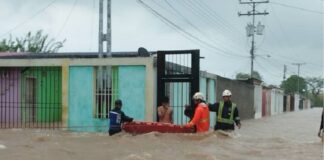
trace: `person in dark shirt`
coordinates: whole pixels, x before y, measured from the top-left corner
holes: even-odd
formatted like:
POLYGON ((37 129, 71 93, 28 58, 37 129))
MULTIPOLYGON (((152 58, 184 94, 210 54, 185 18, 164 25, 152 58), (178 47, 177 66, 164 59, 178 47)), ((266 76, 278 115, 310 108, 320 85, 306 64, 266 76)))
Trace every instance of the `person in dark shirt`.
POLYGON ((214 130, 234 130, 235 128, 235 123, 240 130, 241 126, 239 114, 239 113, 235 103, 232 103, 231 98, 232 93, 228 90, 224 90, 223 95, 222 93, 223 99, 224 100, 217 103, 211 104, 209 104, 209 110, 212 112, 216 112, 216 117, 217 115, 216 122, 216 123, 214 127, 214 130))
POLYGON ((185 107, 184 113, 185 117, 186 115, 191 121, 194 115, 195 109, 197 106, 197 104, 194 104, 193 106, 186 104, 188 105, 183 106, 185 107))
POLYGON ((118 99, 115 102, 115 107, 114 109, 110 111, 109 115, 110 121, 109 130, 109 134, 110 136, 117 133, 121 132, 121 124, 125 122, 132 122, 133 120, 133 118, 129 117, 121 110, 122 106, 122 101, 118 99))
POLYGON ((321 139, 323 135, 323 129, 324 125, 323 127, 324 115, 324 107, 323 109, 321 119, 320 129, 319 130, 318 135, 321 139))

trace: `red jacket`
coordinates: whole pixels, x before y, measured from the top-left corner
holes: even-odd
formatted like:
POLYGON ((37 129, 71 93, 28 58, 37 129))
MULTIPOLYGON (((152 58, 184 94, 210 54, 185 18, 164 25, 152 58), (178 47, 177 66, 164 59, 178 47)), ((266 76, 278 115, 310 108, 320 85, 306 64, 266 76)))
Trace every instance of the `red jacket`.
POLYGON ((210 122, 209 114, 209 110, 208 106, 204 103, 200 103, 195 110, 195 113, 193 118, 189 123, 190 126, 192 126, 196 125, 197 132, 207 132, 209 129, 209 120, 210 122))

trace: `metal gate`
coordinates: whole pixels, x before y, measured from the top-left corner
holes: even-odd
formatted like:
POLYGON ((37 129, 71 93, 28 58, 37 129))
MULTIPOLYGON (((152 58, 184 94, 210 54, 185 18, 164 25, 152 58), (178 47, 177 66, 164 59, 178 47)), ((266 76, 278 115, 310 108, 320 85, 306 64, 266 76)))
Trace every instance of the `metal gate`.
POLYGON ((200 55, 199 50, 183 50, 181 51, 158 51, 157 54, 157 102, 160 106, 164 96, 168 96, 170 100, 170 105, 173 109, 173 120, 175 124, 184 124, 188 122, 188 117, 184 116, 184 105, 194 105, 191 98, 195 92, 199 91, 199 84, 200 60, 200 55))
POLYGON ((1 67, 0 70, 0 129, 3 128, 57 128, 61 127, 62 117, 62 90, 61 67, 1 67))

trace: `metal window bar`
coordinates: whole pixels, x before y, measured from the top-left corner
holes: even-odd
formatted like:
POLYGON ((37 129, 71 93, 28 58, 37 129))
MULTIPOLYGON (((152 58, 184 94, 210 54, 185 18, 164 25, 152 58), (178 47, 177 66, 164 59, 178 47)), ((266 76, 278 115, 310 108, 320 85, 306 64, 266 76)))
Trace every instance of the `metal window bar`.
POLYGON ((103 71, 104 76, 103 83, 103 91, 102 98, 103 102, 102 105, 103 103, 102 108, 102 116, 103 118, 107 118, 107 115, 106 110, 109 110, 107 109, 108 103, 106 100, 108 95, 109 97, 109 93, 107 96, 108 78, 108 73, 107 75, 108 69, 106 65, 104 68, 104 73, 103 71))
POLYGON ((109 112, 111 109, 113 105, 114 100, 117 99, 118 95, 118 72, 117 67, 107 66, 98 66, 100 67, 96 67, 96 92, 95 90, 96 96, 96 105, 95 103, 96 109, 95 114, 95 118, 104 119, 109 118, 109 112))
POLYGON ((2 68, 1 67, 0 74, 0 80, 1 78, 0 85, 0 118, 1 116, 0 120, 1 124, 0 122, 0 128, 2 128, 3 120, 3 112, 2 112, 4 104, 3 103, 4 99, 3 101, 3 95, 5 91, 4 90, 4 85, 3 87, 4 79, 4 72, 2 68))
MULTIPOLYGON (((7 94, 6 92, 5 94, 5 128, 7 128, 7 113, 6 115, 7 111, 7 106, 8 98, 7 94)), ((8 77, 7 79, 8 73, 5 80, 5 83, 6 91, 7 93, 8 86, 8 77)))
POLYGON ((188 118, 183 115, 184 111, 185 108, 183 107, 187 104, 190 104, 189 97, 189 87, 190 87, 188 82, 170 82, 165 84, 165 95, 170 97, 170 106, 174 109, 173 118, 175 124, 184 124, 188 122, 188 118))
MULTIPOLYGON (((11 111, 10 109, 11 105, 11 91, 10 93, 11 88, 10 84, 11 78, 11 74, 9 74, 8 82, 7 86, 8 84, 9 93, 7 97, 8 98, 7 101, 7 110, 9 114, 8 113, 7 120, 10 121, 11 115, 10 117, 11 111)), ((9 122, 8 127, 9 129, 11 124, 9 122)))
MULTIPOLYGON (((16 126, 19 126, 19 117, 21 114, 19 111, 19 104, 21 104, 21 98, 19 98, 21 97, 17 97, 18 101, 16 105, 16 108, 15 109, 17 114, 16 119, 16 126)), ((20 88, 21 88, 21 84, 19 82, 19 78, 21 77, 19 73, 19 69, 17 67, 16 70, 16 74, 17 72, 16 77, 17 82, 16 82, 18 86, 16 89, 16 92, 18 96, 19 96, 20 88)))
MULTIPOLYGON (((114 102, 116 98, 115 99, 116 90, 115 85, 116 87, 115 82, 116 82, 115 77, 114 70, 111 66, 109 69, 110 76, 108 80, 109 80, 109 84, 110 84, 109 88, 111 96, 108 97, 109 110, 110 109, 112 109, 112 105, 114 108, 114 102)), ((108 115, 107 118, 109 118, 108 115)))
POLYGON ((109 112, 112 108, 113 104, 114 105, 113 101, 114 103, 114 98, 115 90, 114 85, 115 81, 114 76, 114 71, 112 67, 110 66, 108 71, 109 75, 107 78, 109 85, 107 89, 108 89, 108 94, 109 92, 110 96, 107 96, 107 103, 109 106, 108 105, 107 117, 105 118, 109 118, 109 112))
POLYGON ((99 102, 98 93, 99 79, 99 67, 96 67, 98 68, 94 68, 96 69, 95 76, 96 83, 95 84, 95 118, 100 118, 98 117, 99 113, 98 106, 99 108, 98 100, 99 102))
POLYGON ((103 71, 102 73, 103 77, 102 81, 101 96, 100 94, 101 98, 101 118, 105 118, 105 114, 106 104, 105 99, 106 95, 105 88, 106 90, 105 86, 106 87, 105 85, 107 80, 107 76, 106 74, 107 70, 106 66, 103 66, 103 71))

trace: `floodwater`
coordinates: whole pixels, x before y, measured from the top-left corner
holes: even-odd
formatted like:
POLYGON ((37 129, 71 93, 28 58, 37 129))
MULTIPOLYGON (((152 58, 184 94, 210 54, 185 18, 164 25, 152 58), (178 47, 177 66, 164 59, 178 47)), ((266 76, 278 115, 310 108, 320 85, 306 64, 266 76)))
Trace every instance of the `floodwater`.
POLYGON ((94 159, 117 160, 323 160, 323 145, 321 141, 317 136, 317 132, 320 124, 321 109, 310 109, 308 110, 283 114, 256 120, 247 120, 242 122, 242 129, 238 130, 234 133, 227 135, 212 132, 200 135, 188 134, 171 134, 151 133, 133 136, 126 133, 122 133, 111 137, 103 133, 73 133, 65 131, 59 131, 16 129, 0 130, 0 160, 90 160, 94 159))

